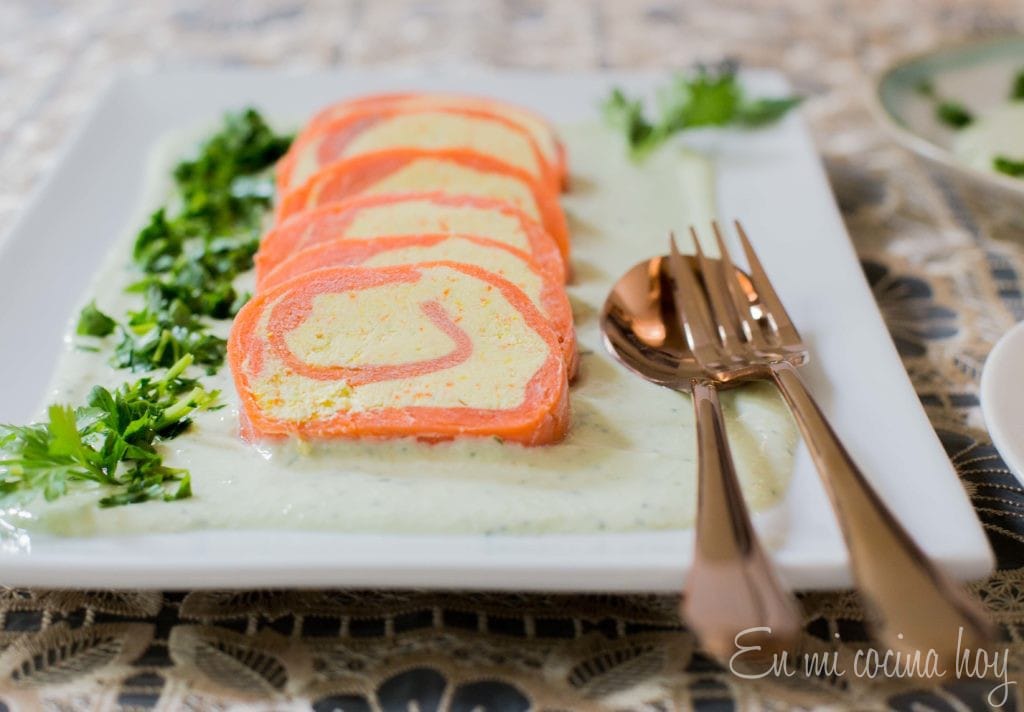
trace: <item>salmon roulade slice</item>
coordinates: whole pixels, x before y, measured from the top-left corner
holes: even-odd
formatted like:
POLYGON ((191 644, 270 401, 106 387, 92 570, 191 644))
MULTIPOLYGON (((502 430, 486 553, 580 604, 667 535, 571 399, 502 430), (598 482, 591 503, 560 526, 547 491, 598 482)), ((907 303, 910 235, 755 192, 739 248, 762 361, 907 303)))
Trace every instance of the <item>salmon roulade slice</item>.
POLYGON ((400 194, 433 191, 501 200, 519 209, 541 224, 558 244, 568 244, 569 238, 568 227, 557 196, 529 174, 483 154, 462 150, 432 151, 412 149, 393 149, 363 155, 332 164, 310 178, 302 187, 285 194, 278 208, 278 221, 299 212, 362 195, 400 194))
POLYGON ((561 183, 556 167, 546 160, 529 132, 509 119, 484 111, 456 108, 407 109, 392 106, 364 108, 323 125, 317 131, 309 131, 295 141, 276 167, 278 190, 283 193, 301 184, 320 169, 343 159, 392 148, 407 148, 433 150, 470 150, 492 157, 529 174, 557 192, 561 183))
POLYGON ((494 273, 466 264, 438 262, 414 266, 325 268, 306 273, 255 296, 237 315, 228 341, 228 355, 242 410, 242 435, 249 440, 295 436, 303 439, 410 438, 433 441, 465 437, 495 437, 531 446, 557 442, 565 436, 569 423, 567 372, 555 331, 522 291, 494 273))
POLYGON ((494 273, 518 287, 545 316, 556 332, 570 376, 574 376, 577 365, 577 353, 571 308, 559 273, 543 269, 532 262, 527 254, 496 241, 474 236, 441 234, 403 237, 379 237, 368 240, 337 240, 318 244, 297 253, 280 264, 257 283, 257 291, 264 291, 312 270, 343 265, 361 265, 367 267, 410 265, 429 262, 444 261, 475 265, 494 273))
POLYGON ((365 96, 341 101, 322 109, 298 136, 297 141, 305 140, 306 135, 321 131, 327 124, 368 109, 386 109, 417 110, 442 108, 479 111, 502 117, 519 125, 529 133, 549 165, 554 166, 562 186, 568 186, 568 170, 565 149, 552 125, 540 115, 523 107, 493 98, 443 93, 422 93, 408 92, 365 96))
POLYGON ((272 269, 295 253, 319 243, 343 239, 368 239, 379 235, 412 236, 426 234, 469 234, 491 239, 528 254, 536 264, 560 273, 562 281, 568 280, 568 245, 556 243, 538 222, 510 204, 496 199, 426 192, 394 195, 364 195, 295 214, 267 233, 262 240, 255 260, 258 283, 272 269))

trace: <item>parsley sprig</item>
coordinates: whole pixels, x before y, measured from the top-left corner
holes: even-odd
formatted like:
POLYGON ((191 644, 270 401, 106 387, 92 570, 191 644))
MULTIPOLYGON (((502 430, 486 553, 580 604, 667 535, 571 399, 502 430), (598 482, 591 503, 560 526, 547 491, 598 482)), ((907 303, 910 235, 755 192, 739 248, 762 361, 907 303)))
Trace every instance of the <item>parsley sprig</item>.
POLYGON ((615 88, 603 105, 603 112, 607 123, 624 133, 634 158, 641 159, 676 133, 698 127, 735 125, 755 128, 776 121, 800 103, 801 97, 789 97, 752 99, 746 96, 736 74, 738 68, 734 62, 724 62, 712 67, 700 65, 692 76, 678 75, 658 95, 659 112, 656 118, 649 118, 640 99, 630 98, 621 89, 615 88))
POLYGON ((141 304, 118 321, 91 302, 81 311, 76 330, 79 335, 102 338, 117 334, 110 363, 117 368, 148 372, 163 368, 168 369, 162 378, 146 376, 115 389, 94 386, 83 406, 52 405, 45 421, 25 426, 0 425, 0 495, 41 492, 48 501, 64 495, 74 483, 92 482, 107 488, 98 505, 108 507, 159 499, 178 500, 192 495, 189 472, 166 466, 157 445, 188 430, 194 412, 218 407, 219 392, 206 390, 198 380, 185 376, 193 363, 212 375, 222 366, 227 351, 224 340, 210 331, 212 320, 231 318, 249 297, 234 288, 235 277, 251 268, 263 219, 270 206, 274 188, 267 170, 287 151, 291 137, 275 134, 255 109, 227 115, 221 130, 202 144, 196 156, 177 165, 174 171, 176 195, 171 205, 155 211, 136 238, 131 255, 140 277, 127 291, 140 295, 141 304))
POLYGON ((994 167, 998 172, 1003 173, 1012 177, 1019 177, 1024 178, 1024 159, 1017 160, 1004 156, 997 156, 993 159, 994 167))
POLYGON ((41 491, 49 502, 65 494, 72 482, 91 482, 110 487, 107 494, 98 501, 102 508, 155 499, 176 500, 191 496, 191 485, 187 471, 165 466, 156 445, 159 441, 171 439, 188 429, 192 412, 217 407, 219 392, 205 390, 198 381, 182 375, 193 361, 192 355, 184 355, 159 380, 147 377, 111 390, 96 385, 88 395, 85 406, 51 405, 46 421, 25 426, 0 425, 0 494, 41 491))
POLYGON ((208 319, 231 319, 250 295, 236 291, 234 278, 252 268, 263 218, 270 207, 274 187, 267 170, 285 153, 291 141, 289 136, 275 134, 258 112, 251 108, 225 117, 223 128, 202 144, 196 157, 179 163, 174 170, 176 193, 173 208, 163 207, 154 212, 134 242, 132 258, 142 277, 127 289, 143 296, 144 307, 128 312, 119 322, 90 303, 79 317, 78 334, 103 337, 117 331, 118 341, 110 362, 113 366, 141 372, 168 367, 188 353, 211 374, 223 365, 226 349, 224 340, 210 332, 208 319))
POLYGON ((960 129, 972 124, 975 118, 972 112, 962 103, 956 100, 940 96, 933 82, 929 79, 924 79, 918 83, 916 89, 917 93, 933 102, 936 120, 954 129, 960 129))

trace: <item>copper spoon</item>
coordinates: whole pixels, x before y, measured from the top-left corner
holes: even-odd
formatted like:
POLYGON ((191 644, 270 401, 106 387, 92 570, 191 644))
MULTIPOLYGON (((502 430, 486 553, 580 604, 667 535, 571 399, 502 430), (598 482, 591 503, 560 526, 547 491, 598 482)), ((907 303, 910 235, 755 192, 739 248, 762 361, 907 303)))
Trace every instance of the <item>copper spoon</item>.
POLYGON ((708 379, 688 348, 682 321, 674 303, 669 258, 657 257, 634 266, 616 283, 602 310, 600 321, 606 348, 623 365, 646 380, 677 391, 692 394, 695 411, 698 452, 698 494, 694 560, 685 584, 680 614, 711 656, 727 665, 741 646, 761 646, 761 653, 744 652, 743 662, 759 664, 779 651, 795 651, 802 632, 801 610, 793 594, 784 587, 755 535, 731 458, 717 391, 718 384, 708 379))

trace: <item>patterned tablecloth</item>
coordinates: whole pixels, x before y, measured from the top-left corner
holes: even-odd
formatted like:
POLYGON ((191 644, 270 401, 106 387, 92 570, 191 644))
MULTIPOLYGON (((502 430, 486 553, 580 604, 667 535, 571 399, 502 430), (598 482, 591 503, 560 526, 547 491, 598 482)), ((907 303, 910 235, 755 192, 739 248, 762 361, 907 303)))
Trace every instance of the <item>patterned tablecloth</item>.
MULTIPOLYGON (((975 587, 1004 633, 1019 678, 1024 664, 1024 491, 1004 467, 984 431, 977 399, 980 368, 995 340, 1024 314, 1021 294, 1024 246, 1019 204, 1002 213, 985 208, 887 141, 865 108, 867 77, 897 56, 961 37, 1024 32, 1024 6, 1019 2, 912 2, 904 0, 769 3, 751 0, 598 2, 544 0, 270 1, 247 2, 92 0, 6 0, 0 6, 0 231, 7 228, 102 85, 118 70, 175 66, 325 66, 464 65, 567 70, 612 67, 678 68, 727 56, 785 71, 808 100, 805 107, 857 250, 904 362, 998 554, 999 572, 975 587)), ((706 659, 678 623, 672 597, 566 596, 327 591, 121 592, 0 590, 0 709, 228 709, 437 709, 719 709, 834 705, 858 709, 983 709, 992 681, 963 681, 935 690, 896 680, 844 678, 740 681, 706 659)), ((857 596, 841 593, 804 595, 809 648, 838 651, 847 662, 865 638, 857 596)), ((1010 690, 1017 709, 1024 708, 1021 685, 1010 690)))

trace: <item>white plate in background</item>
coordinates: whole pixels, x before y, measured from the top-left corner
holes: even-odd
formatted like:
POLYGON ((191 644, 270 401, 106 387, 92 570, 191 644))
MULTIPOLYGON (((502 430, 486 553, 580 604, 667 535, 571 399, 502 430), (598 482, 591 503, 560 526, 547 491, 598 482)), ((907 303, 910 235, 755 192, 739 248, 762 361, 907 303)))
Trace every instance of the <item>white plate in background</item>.
POLYGON ((1014 77, 1024 66, 1024 36, 1017 35, 936 48, 897 62, 880 75, 870 100, 875 114, 890 133, 900 144, 924 158, 940 170, 969 186, 1019 204, 1024 197, 1024 180, 966 165, 953 154, 956 131, 937 119, 933 100, 921 95, 919 88, 923 81, 935 85, 939 95, 961 103, 977 116, 1005 104, 1014 77))
POLYGON ((996 448, 1007 466, 1020 481, 1024 484, 1024 322, 1017 324, 1001 337, 987 358, 982 372, 980 401, 986 426, 996 448))

